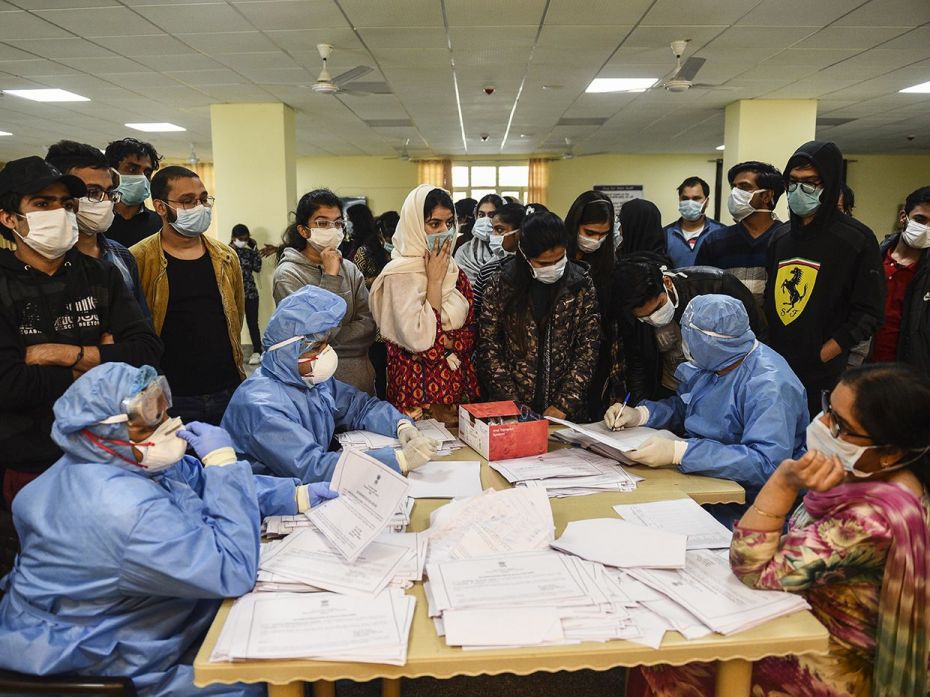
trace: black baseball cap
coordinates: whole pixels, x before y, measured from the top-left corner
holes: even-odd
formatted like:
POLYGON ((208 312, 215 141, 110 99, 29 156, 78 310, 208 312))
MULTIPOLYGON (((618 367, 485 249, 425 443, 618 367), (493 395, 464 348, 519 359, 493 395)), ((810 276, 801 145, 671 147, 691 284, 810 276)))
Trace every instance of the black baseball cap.
POLYGON ((87 189, 83 181, 76 176, 63 174, 56 168, 37 155, 9 161, 0 172, 0 195, 11 193, 23 195, 33 194, 57 182, 64 184, 72 197, 79 198, 86 195, 87 189))

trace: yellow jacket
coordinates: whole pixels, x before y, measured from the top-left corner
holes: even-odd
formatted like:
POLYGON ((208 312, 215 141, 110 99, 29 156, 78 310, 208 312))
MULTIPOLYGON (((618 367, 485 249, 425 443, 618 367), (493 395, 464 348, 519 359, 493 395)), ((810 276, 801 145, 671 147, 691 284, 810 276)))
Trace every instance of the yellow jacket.
MULTIPOLYGON (((227 322, 229 339, 235 361, 241 377, 245 378, 240 338, 244 315, 244 299, 242 274, 238 257, 231 247, 204 235, 202 238, 213 265, 227 322)), ((130 250, 137 260, 141 288, 152 314, 155 331, 160 335, 166 314, 169 297, 169 289, 166 269, 167 265, 161 242, 161 233, 159 232, 133 245, 130 250)))

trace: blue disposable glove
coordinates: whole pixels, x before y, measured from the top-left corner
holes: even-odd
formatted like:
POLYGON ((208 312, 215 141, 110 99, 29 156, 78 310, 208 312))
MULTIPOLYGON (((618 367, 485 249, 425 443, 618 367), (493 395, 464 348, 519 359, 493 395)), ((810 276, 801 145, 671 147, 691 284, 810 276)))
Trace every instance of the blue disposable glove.
POLYGON ((329 487, 329 482, 309 483, 310 504, 311 508, 315 507, 327 500, 336 498, 340 494, 329 487))
POLYGON ((232 440, 229 434, 222 428, 205 423, 196 421, 186 424, 184 428, 177 433, 178 437, 186 441, 202 460, 215 451, 225 448, 232 448, 232 440))

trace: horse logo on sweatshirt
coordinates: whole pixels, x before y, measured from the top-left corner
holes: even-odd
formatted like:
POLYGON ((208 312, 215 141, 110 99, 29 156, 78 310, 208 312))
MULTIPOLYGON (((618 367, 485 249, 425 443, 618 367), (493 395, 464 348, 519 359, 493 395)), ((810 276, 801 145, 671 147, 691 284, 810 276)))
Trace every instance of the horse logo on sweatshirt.
POLYGON ((788 325, 803 313, 815 284, 820 267, 820 263, 801 258, 793 258, 779 263, 776 279, 775 302, 778 315, 784 325, 788 325))

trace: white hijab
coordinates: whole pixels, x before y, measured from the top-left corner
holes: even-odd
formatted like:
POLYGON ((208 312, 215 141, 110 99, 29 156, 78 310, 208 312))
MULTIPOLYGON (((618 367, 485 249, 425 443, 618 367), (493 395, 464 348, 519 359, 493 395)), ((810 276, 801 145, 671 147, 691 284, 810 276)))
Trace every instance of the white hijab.
MULTIPOLYGON (((371 286, 369 301, 372 313, 383 337, 415 353, 428 350, 436 341, 436 321, 434 312, 426 298, 427 280, 424 257, 427 250, 425 226, 424 205, 428 194, 437 187, 429 185, 420 185, 409 193, 402 207, 398 224, 392 240, 394 247, 391 259, 371 286)), ((451 259, 442 286, 441 324, 444 331, 460 329, 465 323, 469 310, 469 302, 456 288, 459 272, 457 264, 451 259)))

